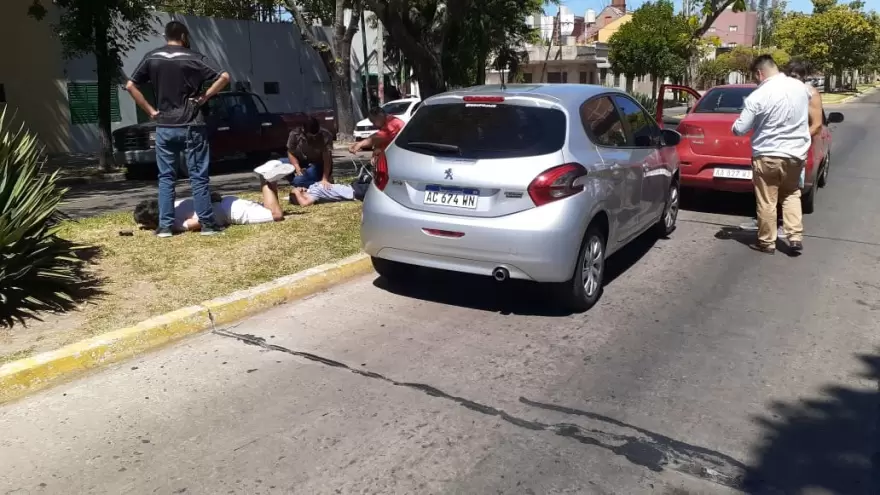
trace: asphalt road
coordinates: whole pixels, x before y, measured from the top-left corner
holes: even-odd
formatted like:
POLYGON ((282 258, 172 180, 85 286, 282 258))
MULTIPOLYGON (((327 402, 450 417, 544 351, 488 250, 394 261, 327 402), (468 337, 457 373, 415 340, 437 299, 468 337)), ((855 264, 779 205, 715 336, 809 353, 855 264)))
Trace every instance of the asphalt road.
POLYGON ((828 187, 819 192, 817 212, 806 219, 805 253, 799 258, 760 255, 746 248, 747 237, 718 234, 752 214, 752 199, 725 195, 689 206, 671 240, 643 239, 610 260, 611 279, 599 304, 586 315, 555 314, 541 289, 525 285, 501 286, 469 277, 429 274, 407 287, 390 287, 371 276, 85 378, 0 408, 0 493, 241 493, 694 494, 875 494, 880 492, 880 391, 880 232, 878 220, 880 94, 844 108, 848 120, 836 129, 833 170, 828 187))
MULTIPOLYGON (((62 208, 64 212, 75 218, 87 217, 115 211, 132 210, 136 204, 146 199, 155 199, 158 193, 157 181, 127 180, 125 181, 71 186, 62 208)), ((252 171, 258 164, 239 161, 218 167, 218 171, 212 171, 211 182, 211 191, 223 194, 236 194, 248 191, 259 191, 259 182, 252 171)), ((334 150, 334 173, 336 177, 350 176, 354 174, 356 165, 347 151, 334 150)), ((191 193, 188 179, 178 181, 176 192, 179 197, 190 197, 191 193)), ((368 152, 357 154, 357 160, 368 161, 370 156, 368 152)))

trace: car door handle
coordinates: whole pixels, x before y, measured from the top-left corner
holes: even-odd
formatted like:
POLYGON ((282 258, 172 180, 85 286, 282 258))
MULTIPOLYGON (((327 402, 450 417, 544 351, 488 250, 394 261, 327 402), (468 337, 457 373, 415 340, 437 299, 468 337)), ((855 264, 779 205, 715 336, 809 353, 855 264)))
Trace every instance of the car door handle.
POLYGON ((260 125, 263 127, 271 127, 273 124, 270 122, 264 122, 260 125))
POLYGON ((611 174, 614 179, 620 179, 622 175, 622 168, 619 163, 615 163, 611 165, 610 169, 612 173, 613 174, 611 174))
POLYGON ((218 127, 217 131, 226 131, 230 130, 230 127, 226 126, 228 127, 218 127))

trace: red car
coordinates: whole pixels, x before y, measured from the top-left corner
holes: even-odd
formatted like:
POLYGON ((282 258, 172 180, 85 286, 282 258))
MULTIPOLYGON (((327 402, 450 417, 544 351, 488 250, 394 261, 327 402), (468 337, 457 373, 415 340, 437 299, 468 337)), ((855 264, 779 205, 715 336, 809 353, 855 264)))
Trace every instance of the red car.
MULTIPOLYGON (((663 127, 663 103, 665 98, 672 98, 671 91, 688 93, 697 102, 689 108, 677 128, 682 137, 677 149, 680 160, 681 186, 695 188, 734 192, 753 192, 750 135, 741 137, 734 135, 731 129, 743 108, 745 99, 758 86, 752 85, 727 85, 713 87, 702 96, 692 88, 676 85, 662 85, 658 99, 657 122, 663 127)), ((803 213, 813 213, 817 187, 825 186, 830 167, 832 135, 827 125, 842 122, 844 118, 840 112, 832 112, 826 116, 823 111, 823 127, 819 135, 814 138, 806 163, 805 183, 802 197, 803 213)))

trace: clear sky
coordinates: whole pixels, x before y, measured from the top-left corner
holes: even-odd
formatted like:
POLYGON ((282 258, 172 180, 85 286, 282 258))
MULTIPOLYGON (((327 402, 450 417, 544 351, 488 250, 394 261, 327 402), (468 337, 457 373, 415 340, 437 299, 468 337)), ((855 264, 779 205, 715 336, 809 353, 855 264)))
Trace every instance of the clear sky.
MULTIPOLYGON (((574 14, 582 16, 587 9, 591 8, 597 11, 601 10, 605 5, 610 5, 611 0, 563 0, 563 4, 567 6, 574 14)), ((788 0, 788 10, 807 12, 812 11, 812 4, 810 0, 788 0)), ((880 0, 865 0, 867 10, 875 9, 880 10, 880 0)), ((627 10, 634 10, 645 1, 643 0, 627 0, 627 10)), ((548 15, 556 14, 556 8, 552 6, 548 8, 548 15)), ((673 0, 677 8, 680 9, 682 4, 681 0, 673 0)))

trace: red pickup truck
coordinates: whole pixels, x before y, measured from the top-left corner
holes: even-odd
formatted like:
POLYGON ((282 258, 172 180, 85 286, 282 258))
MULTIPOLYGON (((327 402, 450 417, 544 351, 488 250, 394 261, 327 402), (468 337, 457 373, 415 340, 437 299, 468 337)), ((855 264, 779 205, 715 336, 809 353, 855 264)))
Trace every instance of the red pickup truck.
MULTIPOLYGON (((335 115, 332 110, 320 111, 309 114, 303 112, 291 113, 269 113, 259 95, 246 92, 223 92, 208 101, 206 116, 212 163, 243 158, 255 163, 267 160, 273 153, 284 154, 290 130, 303 125, 311 115, 318 118, 324 128, 335 136, 337 131, 335 115)), ((149 122, 120 128, 113 132, 116 163, 126 166, 128 179, 156 179, 158 172, 155 155, 155 123, 149 122)), ((179 176, 188 177, 184 157, 180 158, 179 165, 179 176)))

